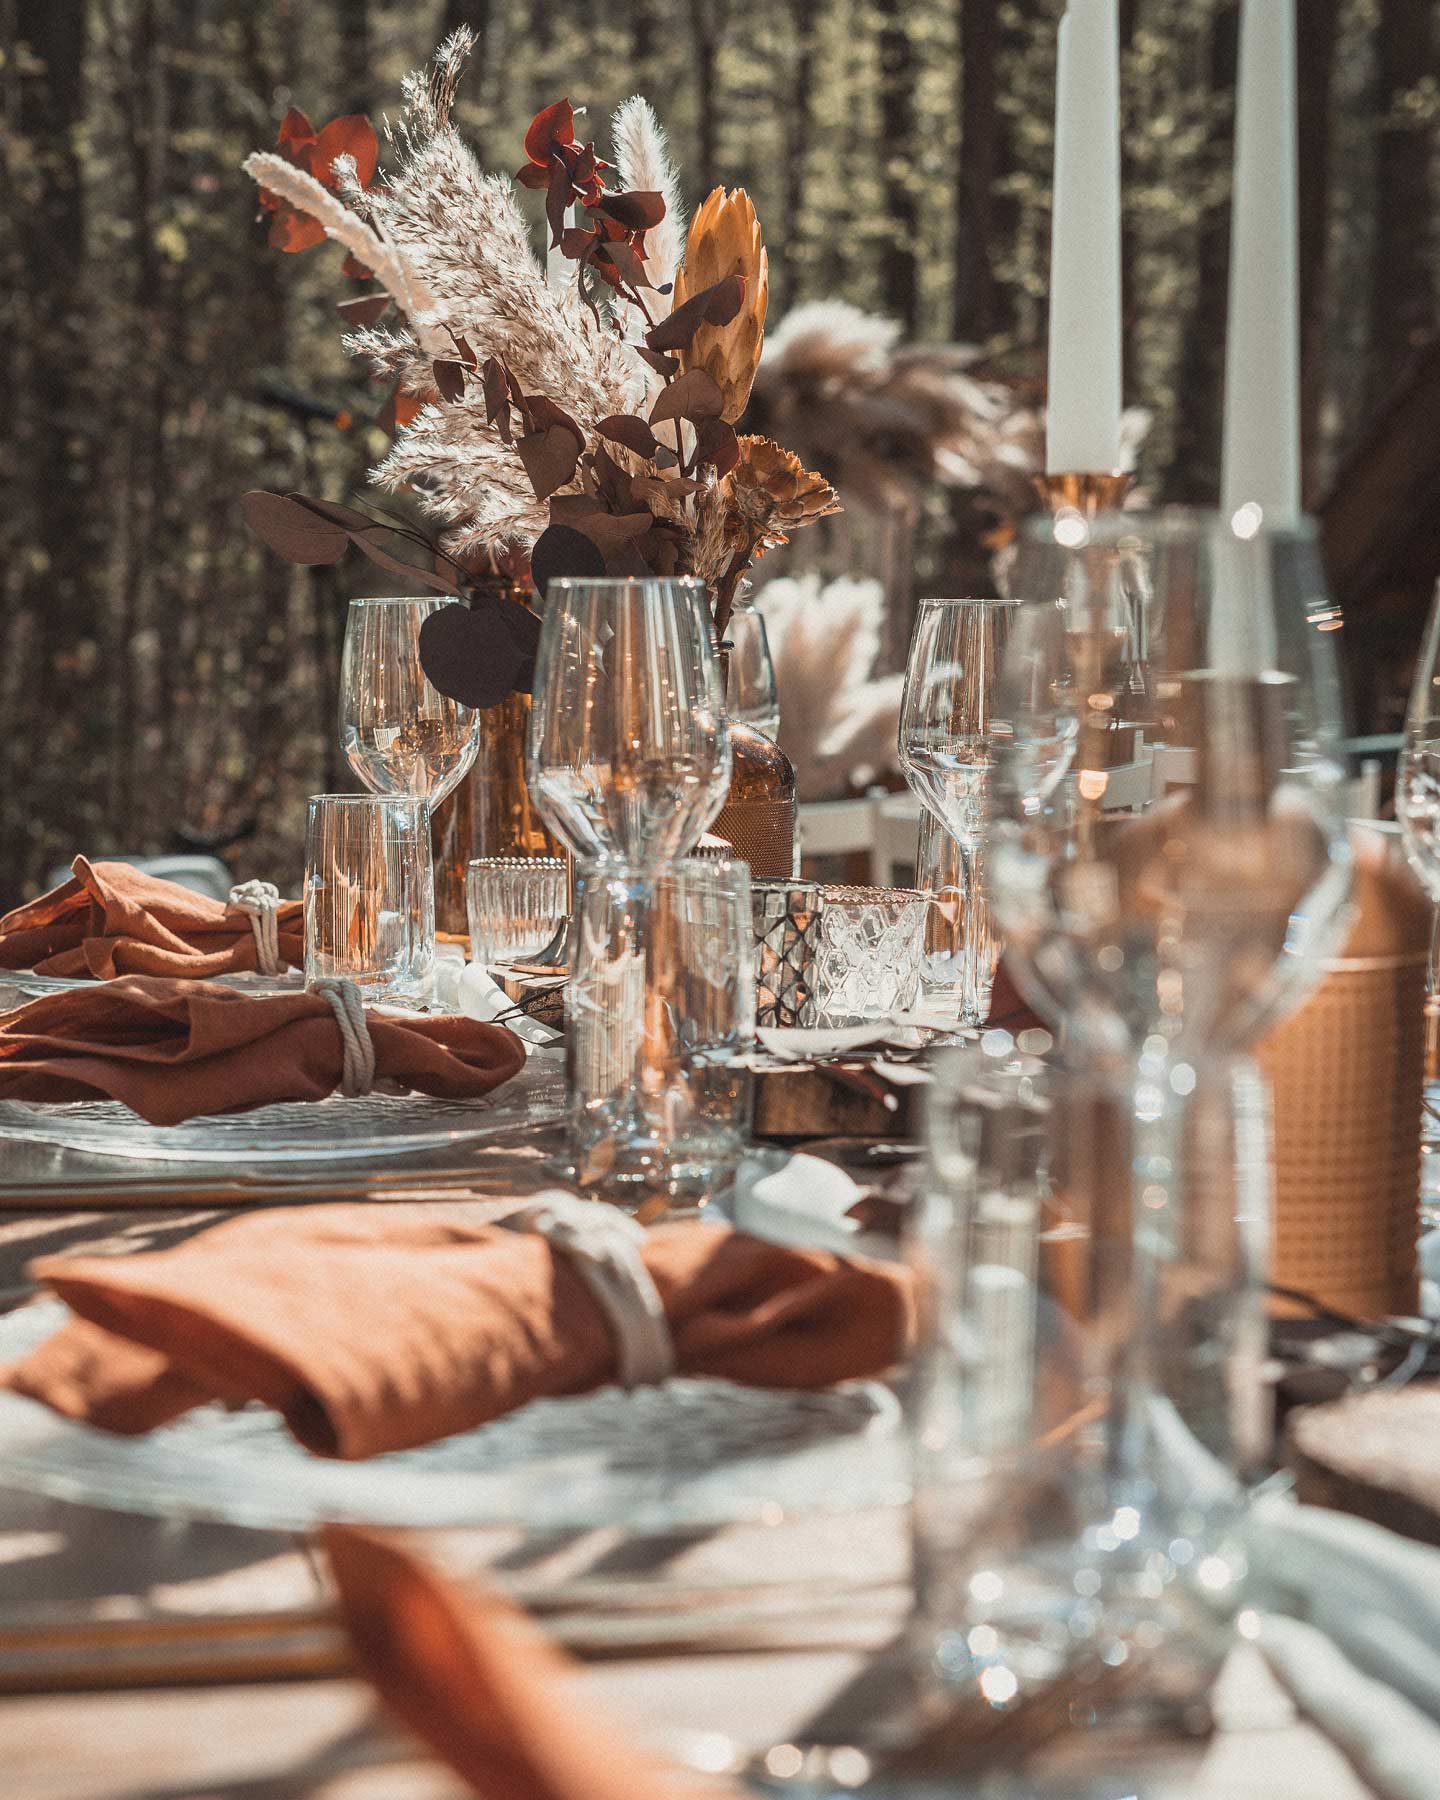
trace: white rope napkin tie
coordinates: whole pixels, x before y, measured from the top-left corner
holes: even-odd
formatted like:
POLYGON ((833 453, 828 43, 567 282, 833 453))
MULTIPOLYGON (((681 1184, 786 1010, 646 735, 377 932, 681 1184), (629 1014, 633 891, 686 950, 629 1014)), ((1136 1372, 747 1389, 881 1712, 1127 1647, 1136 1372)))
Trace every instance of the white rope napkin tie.
POLYGON ((659 1292, 639 1252, 646 1230, 606 1202, 582 1200, 561 1190, 548 1190, 505 1219, 504 1224, 540 1233, 569 1260, 606 1316, 616 1344, 617 1380, 625 1388, 662 1383, 675 1371, 675 1349, 659 1292))
POLYGON ((322 995, 331 1006, 340 1032, 343 1058, 341 1084, 341 1094, 350 1099, 370 1094, 375 1085, 375 1053, 358 988, 352 981, 341 978, 324 978, 310 984, 310 991, 322 995))
POLYGON ((278 931, 279 890, 273 883, 253 879, 232 887, 229 894, 229 904, 249 915, 256 946, 258 971, 263 975, 272 976, 282 974, 284 966, 279 956, 278 931))

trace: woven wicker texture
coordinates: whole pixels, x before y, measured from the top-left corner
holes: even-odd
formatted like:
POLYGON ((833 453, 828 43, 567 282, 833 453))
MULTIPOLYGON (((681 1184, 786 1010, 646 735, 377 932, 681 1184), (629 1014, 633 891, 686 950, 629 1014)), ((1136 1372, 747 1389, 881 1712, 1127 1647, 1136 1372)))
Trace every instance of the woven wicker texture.
MULTIPOLYGON (((1304 1291, 1332 1306, 1366 1317, 1415 1310, 1426 957, 1415 955, 1337 961, 1309 1002, 1265 1039, 1256 1055, 1273 1088, 1275 1183, 1271 1280, 1304 1291)), ((1276 1312, 1298 1310, 1276 1300, 1276 1312)))

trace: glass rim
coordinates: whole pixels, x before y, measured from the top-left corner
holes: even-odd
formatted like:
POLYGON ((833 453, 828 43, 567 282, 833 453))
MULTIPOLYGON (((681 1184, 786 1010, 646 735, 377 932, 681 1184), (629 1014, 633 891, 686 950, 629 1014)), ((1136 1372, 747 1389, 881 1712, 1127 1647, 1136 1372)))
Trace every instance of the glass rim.
POLYGON ((466 871, 509 870, 521 870, 545 872, 563 872, 566 866, 564 857, 511 857, 498 856, 467 859, 466 871))
POLYGON ((1168 544, 1211 538, 1251 547, 1265 542, 1314 544, 1319 536, 1315 518, 1308 512, 1267 521, 1263 507, 1249 501, 1229 514, 1217 506, 1197 506, 1174 503, 1149 508, 1107 509, 1088 514, 1075 507, 1062 506, 1053 512, 1037 512, 1021 521, 1025 541, 1071 552, 1095 544, 1113 544, 1128 537, 1168 544))
POLYGON ((665 586, 687 591, 708 592, 708 584, 696 576, 606 576, 589 577, 575 576, 559 576, 551 578, 546 585, 547 594, 578 589, 596 589, 607 593, 631 589, 641 589, 665 586))
POLYGON ((424 807, 426 803, 422 798, 412 795, 396 794, 352 793, 315 793, 307 796, 307 805, 312 806, 321 802, 331 805, 351 805, 415 807, 424 807))
POLYGON ((351 598, 348 603, 350 608, 424 605, 441 605, 460 603, 459 597, 436 593, 419 595, 374 596, 351 598))
POLYGON ((921 596, 917 603, 917 609, 927 607, 939 608, 944 607, 1007 608, 1044 603, 1027 596, 932 596, 921 596))

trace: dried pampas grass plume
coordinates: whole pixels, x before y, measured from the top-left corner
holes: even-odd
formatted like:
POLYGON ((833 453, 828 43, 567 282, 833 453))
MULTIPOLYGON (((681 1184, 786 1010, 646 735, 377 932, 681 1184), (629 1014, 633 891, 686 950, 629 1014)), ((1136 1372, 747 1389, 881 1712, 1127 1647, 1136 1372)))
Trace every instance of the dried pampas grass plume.
POLYGON ((761 356, 768 299, 768 261, 753 204, 744 189, 712 191, 691 222, 683 266, 676 275, 674 305, 678 308, 685 300, 730 275, 737 274, 745 279, 745 298, 737 315, 727 326, 701 325, 681 359, 684 369, 703 368, 723 390, 723 418, 732 423, 743 413, 761 356))
MULTIPOLYGON (((666 135, 651 105, 638 94, 625 101, 612 116, 612 138, 620 186, 626 190, 661 193, 665 203, 665 218, 646 234, 646 274, 658 289, 673 284, 685 242, 684 209, 677 172, 670 158, 666 135)), ((662 296, 656 316, 663 316, 669 309, 669 300, 662 296)))

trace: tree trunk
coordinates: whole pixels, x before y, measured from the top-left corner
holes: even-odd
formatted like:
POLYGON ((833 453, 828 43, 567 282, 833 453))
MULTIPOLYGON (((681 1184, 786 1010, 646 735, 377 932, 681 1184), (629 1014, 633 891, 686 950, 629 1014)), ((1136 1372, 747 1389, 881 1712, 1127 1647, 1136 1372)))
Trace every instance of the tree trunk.
POLYGON ((81 155, 89 7, 80 0, 61 8, 51 0, 18 0, 13 9, 14 43, 23 47, 13 121, 33 160, 31 181, 6 193, 17 280, 10 297, 19 378, 7 404, 17 485, 8 501, 19 542, 18 570, 8 570, 11 618, 6 621, 9 645, 23 656, 19 714, 6 720, 6 769, 0 772, 0 884, 13 899, 13 883, 36 880, 60 849, 60 834, 91 830, 96 821, 77 791, 91 786, 102 750, 106 722, 79 692, 95 651, 95 593, 90 574, 96 497, 93 464, 101 422, 92 417, 85 287, 87 227, 81 155))
POLYGON ((336 0, 336 17, 339 45, 338 69, 340 102, 338 111, 344 113, 369 113, 374 105, 370 11, 369 0, 336 0))
POLYGON ((1315 498, 1322 480, 1322 419, 1325 390, 1325 325, 1328 295, 1327 266, 1329 212, 1332 79, 1342 0, 1298 0, 1304 14, 1297 37, 1299 206, 1298 235, 1301 353, 1301 432, 1303 487, 1308 500, 1315 498))
POLYGON ((998 9, 992 0, 958 0, 960 47, 958 94, 961 140, 956 198, 957 211, 952 322, 953 334, 958 341, 983 342, 1000 329, 1000 301, 993 260, 997 245, 993 242, 999 125, 995 63, 999 42, 998 9))
POLYGON ((917 335, 919 322, 918 214, 914 88, 917 74, 914 47, 905 23, 909 9, 905 0, 878 0, 879 32, 881 143, 884 205, 891 241, 885 252, 881 274, 882 301, 887 314, 900 321, 906 338, 917 335))
POLYGON ((788 0, 794 45, 789 92, 783 118, 784 150, 782 217, 785 253, 771 273, 776 290, 771 301, 778 318, 798 300, 798 269, 807 232, 808 198, 807 180, 817 42, 816 35, 822 0, 788 0))
POLYGON ((699 178, 699 196, 703 199, 719 182, 718 137, 719 113, 717 85, 719 52, 725 26, 726 0, 690 0, 690 19, 697 97, 697 171, 699 178))
MULTIPOLYGON (((1224 379, 1225 331, 1228 303, 1230 206, 1217 202, 1206 209, 1199 230, 1196 299, 1186 324, 1175 388, 1177 392, 1174 453, 1165 483, 1165 498, 1213 505, 1218 491, 1224 379)), ((1238 58, 1239 11, 1229 7, 1217 14, 1211 28, 1209 84, 1214 95, 1234 95, 1238 58)), ((1218 167, 1229 168, 1233 160, 1233 109, 1223 130, 1217 132, 1212 151, 1218 167)))
POLYGON ((1404 97, 1427 77, 1433 80, 1437 73, 1433 0, 1382 0, 1377 38, 1380 124, 1377 152, 1377 232, 1372 293, 1372 332, 1368 402, 1372 409, 1388 397, 1418 348, 1435 329, 1435 297, 1431 266, 1434 236, 1429 184, 1434 131, 1421 110, 1407 114, 1404 97))

